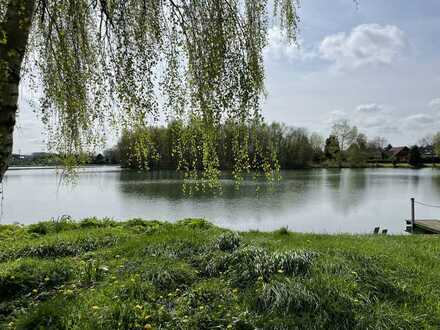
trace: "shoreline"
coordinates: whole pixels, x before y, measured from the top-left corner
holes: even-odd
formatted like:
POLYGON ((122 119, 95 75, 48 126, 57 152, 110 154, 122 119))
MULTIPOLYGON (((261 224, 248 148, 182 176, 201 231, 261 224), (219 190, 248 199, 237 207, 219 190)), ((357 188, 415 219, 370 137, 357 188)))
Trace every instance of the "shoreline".
MULTIPOLYGON (((406 163, 399 163, 395 165, 388 163, 375 163, 375 164, 363 166, 350 166, 346 165, 336 166, 326 166, 313 164, 307 167, 299 168, 282 169, 279 171, 296 171, 316 169, 373 169, 377 168, 388 169, 411 169, 415 170, 429 168, 436 169, 440 169, 440 163, 433 166, 429 163, 426 163, 418 167, 414 167, 406 163)), ((168 171, 179 172, 174 169, 163 169, 145 170, 141 170, 133 168, 128 168, 122 167, 118 164, 104 164, 100 165, 96 164, 97 165, 84 165, 76 167, 78 168, 108 168, 112 167, 117 168, 121 170, 131 171, 152 172, 163 172, 168 171)), ((57 169, 61 170, 64 168, 61 166, 44 165, 38 166, 29 165, 27 166, 9 166, 8 171, 29 170, 36 169, 34 170, 57 169)), ((223 172, 231 172, 231 170, 220 170, 223 172)))

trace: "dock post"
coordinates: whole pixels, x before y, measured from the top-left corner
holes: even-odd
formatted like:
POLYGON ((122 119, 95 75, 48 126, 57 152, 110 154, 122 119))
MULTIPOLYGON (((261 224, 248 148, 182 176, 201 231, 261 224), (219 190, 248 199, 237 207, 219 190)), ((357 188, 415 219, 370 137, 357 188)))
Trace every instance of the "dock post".
POLYGON ((415 198, 411 198, 411 220, 412 232, 414 232, 415 226, 415 198))

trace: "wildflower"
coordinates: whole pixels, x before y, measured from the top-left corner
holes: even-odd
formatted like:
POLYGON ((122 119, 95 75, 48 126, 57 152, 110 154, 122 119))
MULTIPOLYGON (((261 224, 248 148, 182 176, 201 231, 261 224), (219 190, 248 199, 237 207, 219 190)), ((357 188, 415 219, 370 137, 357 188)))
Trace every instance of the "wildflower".
POLYGON ((37 294, 38 292, 38 290, 37 289, 33 289, 32 292, 33 294, 37 294))

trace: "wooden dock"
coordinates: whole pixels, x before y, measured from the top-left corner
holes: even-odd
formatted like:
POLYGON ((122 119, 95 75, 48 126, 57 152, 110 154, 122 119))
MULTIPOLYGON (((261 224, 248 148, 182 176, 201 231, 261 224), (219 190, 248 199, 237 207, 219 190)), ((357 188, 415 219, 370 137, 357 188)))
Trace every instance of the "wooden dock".
POLYGON ((440 234, 440 220, 432 220, 429 219, 425 220, 415 220, 413 224, 412 220, 407 220, 406 222, 408 226, 406 231, 412 233, 417 234, 440 234))
MULTIPOLYGON (((411 197, 411 219, 405 221, 407 225, 406 230, 407 232, 417 234, 440 234, 440 220, 429 219, 423 220, 417 220, 415 217, 415 199, 411 197)), ((428 206, 433 207, 438 207, 420 202, 416 202, 419 204, 428 206)))

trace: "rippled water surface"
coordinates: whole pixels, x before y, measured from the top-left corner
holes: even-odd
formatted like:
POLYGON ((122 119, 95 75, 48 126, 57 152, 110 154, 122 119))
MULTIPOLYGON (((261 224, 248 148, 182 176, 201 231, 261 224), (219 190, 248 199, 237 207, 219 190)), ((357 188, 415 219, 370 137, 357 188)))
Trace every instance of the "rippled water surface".
MULTIPOLYGON (((283 180, 271 190, 263 182, 257 194, 255 181, 245 181, 239 191, 234 189, 234 181, 227 179, 222 180, 223 192, 220 196, 209 193, 199 193, 189 196, 182 192, 182 182, 173 172, 143 173, 123 171, 115 167, 82 168, 76 185, 61 185, 55 170, 41 169, 9 170, 4 181, 1 223, 21 222, 26 224, 69 214, 76 219, 92 216, 126 219, 135 217, 173 221, 188 217, 203 217, 221 226, 242 230, 256 229, 261 230, 272 230, 285 226, 294 231, 330 233, 346 232, 353 233, 370 232, 376 226, 387 228, 393 233, 401 233, 404 229, 404 221, 410 214, 410 198, 433 204, 440 204, 440 170, 426 169, 419 170, 399 169, 362 169, 286 171, 282 173, 283 180)), ((416 207, 416 218, 440 218, 440 209, 423 207, 416 207)))

